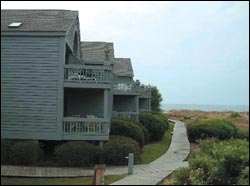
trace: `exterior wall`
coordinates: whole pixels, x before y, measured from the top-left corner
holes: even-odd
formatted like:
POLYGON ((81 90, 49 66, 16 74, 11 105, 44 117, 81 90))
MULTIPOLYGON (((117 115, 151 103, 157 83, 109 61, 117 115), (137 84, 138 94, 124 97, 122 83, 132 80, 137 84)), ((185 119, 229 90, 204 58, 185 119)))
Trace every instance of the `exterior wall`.
POLYGON ((146 98, 139 98, 139 110, 142 111, 149 111, 150 110, 150 106, 149 103, 150 99, 146 98))
POLYGON ((64 37, 26 36, 7 36, 1 33, 1 138, 28 139, 37 139, 58 140, 62 139, 62 117, 63 97, 63 68, 65 44, 64 37))
POLYGON ((114 79, 114 83, 132 83, 133 78, 132 77, 122 76, 114 76, 113 79, 114 79))
POLYGON ((67 64, 79 64, 79 60, 75 57, 71 54, 73 53, 69 53, 67 56, 67 58, 65 59, 67 62, 67 64))
POLYGON ((137 107, 136 102, 137 97, 135 96, 128 96, 114 95, 113 98, 113 111, 120 112, 137 112, 137 108, 135 107, 137 107))
POLYGON ((83 89, 67 88, 64 93, 65 99, 65 116, 80 115, 80 117, 87 117, 87 115, 93 115, 99 118, 103 118, 104 116, 104 90, 102 89, 83 89))

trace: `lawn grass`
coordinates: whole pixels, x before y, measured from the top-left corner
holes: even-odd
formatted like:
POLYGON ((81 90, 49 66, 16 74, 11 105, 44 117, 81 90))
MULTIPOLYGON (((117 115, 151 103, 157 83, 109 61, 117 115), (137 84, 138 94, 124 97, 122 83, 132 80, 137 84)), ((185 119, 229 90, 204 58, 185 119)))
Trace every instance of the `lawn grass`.
MULTIPOLYGON (((69 178, 26 178, 8 177, 1 177, 1 185, 92 185, 93 177, 87 177, 69 178)), ((105 176, 105 185, 108 185, 116 181, 125 177, 127 175, 111 175, 109 176, 105 176)))
POLYGON ((150 144, 145 145, 142 151, 141 157, 142 161, 141 163, 143 164, 147 164, 155 160, 165 153, 168 149, 170 145, 172 137, 171 132, 173 131, 174 123, 170 122, 169 129, 166 131, 162 140, 158 142, 150 144))

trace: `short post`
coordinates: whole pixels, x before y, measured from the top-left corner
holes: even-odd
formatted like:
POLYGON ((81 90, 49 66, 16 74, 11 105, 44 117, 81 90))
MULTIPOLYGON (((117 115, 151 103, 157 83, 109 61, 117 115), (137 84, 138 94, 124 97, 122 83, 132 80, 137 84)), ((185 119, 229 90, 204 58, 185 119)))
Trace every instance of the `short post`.
POLYGON ((129 153, 128 158, 128 174, 133 174, 134 159, 134 154, 133 153, 129 153))
POLYGON ((105 166, 104 164, 102 165, 97 165, 95 166, 95 170, 93 180, 93 185, 104 185, 104 176, 105 166))

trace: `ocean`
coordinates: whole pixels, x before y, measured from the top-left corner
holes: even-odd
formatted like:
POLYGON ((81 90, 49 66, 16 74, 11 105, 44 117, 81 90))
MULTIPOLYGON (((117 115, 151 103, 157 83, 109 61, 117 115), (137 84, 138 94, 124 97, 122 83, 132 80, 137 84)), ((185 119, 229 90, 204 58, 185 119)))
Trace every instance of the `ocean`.
POLYGON ((240 112, 249 111, 249 106, 239 105, 204 105, 186 104, 162 104, 161 107, 161 109, 166 110, 194 110, 211 111, 231 111, 240 112))

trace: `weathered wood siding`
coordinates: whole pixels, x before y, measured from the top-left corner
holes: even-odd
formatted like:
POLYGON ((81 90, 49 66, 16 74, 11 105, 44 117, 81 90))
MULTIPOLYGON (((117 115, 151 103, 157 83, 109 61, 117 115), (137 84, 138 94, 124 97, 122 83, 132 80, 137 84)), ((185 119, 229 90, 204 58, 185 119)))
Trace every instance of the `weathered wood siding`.
POLYGON ((149 110, 149 99, 147 98, 139 98, 139 109, 142 110, 149 110))
MULTIPOLYGON (((87 115, 93 115, 97 117, 102 118, 104 117, 104 89, 82 89, 70 88, 66 88, 64 93, 65 97, 65 116, 81 115, 79 116, 82 117, 87 117, 87 115)), ((105 106, 108 107, 108 105, 105 106)))
POLYGON ((115 83, 132 83, 133 79, 132 77, 124 76, 114 76, 113 78, 115 83))
POLYGON ((64 39, 63 37, 21 36, 1 36, 1 134, 2 138, 31 139, 58 139, 56 140, 62 139, 62 116, 60 107, 62 107, 63 74, 64 50, 62 47, 64 39))

